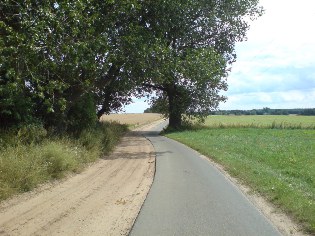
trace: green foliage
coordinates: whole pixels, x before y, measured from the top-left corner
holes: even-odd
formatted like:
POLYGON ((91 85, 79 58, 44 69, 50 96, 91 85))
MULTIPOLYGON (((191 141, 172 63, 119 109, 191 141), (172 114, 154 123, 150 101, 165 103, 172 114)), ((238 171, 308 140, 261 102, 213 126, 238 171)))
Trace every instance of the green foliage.
POLYGON ((0 130, 0 150, 4 148, 11 147, 15 147, 19 145, 23 145, 40 144, 47 136, 47 131, 43 126, 42 124, 36 123, 32 123, 30 124, 26 124, 19 127, 15 127, 10 129, 6 129, 0 130))
POLYGON ((121 137, 127 130, 126 126, 115 123, 101 123, 96 126, 84 130, 78 138, 71 136, 58 136, 46 135, 46 129, 34 126, 22 128, 17 131, 8 130, 1 132, 0 153, 0 200, 5 199, 17 193, 31 190, 39 184, 52 179, 60 178, 70 172, 77 172, 81 170, 85 164, 94 161, 111 151, 117 143, 121 137), (40 129, 38 133, 34 131, 40 129))
POLYGON ((47 130, 40 124, 28 124, 18 129, 17 134, 16 136, 18 140, 17 141, 22 144, 36 144, 42 141, 47 135, 47 130))
POLYGON ((66 147, 66 149, 63 143, 55 142, 50 142, 48 145, 48 143, 42 147, 41 158, 41 163, 40 163, 46 170, 48 175, 52 178, 58 178, 62 177, 65 172, 68 171, 75 171, 79 164, 79 159, 77 156, 78 152, 75 152, 72 148, 66 147))
POLYGON ((125 62, 132 59, 125 58, 127 48, 123 46, 124 40, 120 40, 130 27, 128 21, 121 15, 132 15, 131 2, 126 0, 118 4, 108 1, 86 0, 76 1, 70 4, 66 1, 51 1, 39 2, 35 0, 20 2, 9 0, 5 0, 1 2, 0 15, 0 29, 1 33, 0 46, 0 126, 5 127, 25 122, 30 123, 38 119, 44 122, 45 127, 52 126, 62 127, 66 125, 77 127, 82 120, 78 115, 68 115, 70 109, 79 110, 78 100, 89 96, 89 103, 88 120, 90 121, 96 117, 91 117, 91 105, 94 104, 94 112, 98 111, 96 105, 105 105, 107 109, 103 112, 119 109, 124 103, 128 103, 132 83, 122 80, 122 65, 119 61, 125 62))
MULTIPOLYGON (((266 124, 271 124, 268 119, 264 122, 260 119, 261 125, 257 128, 247 128, 252 127, 252 123, 245 119, 242 124, 238 123, 237 117, 226 117, 231 122, 222 128, 209 124, 205 127, 198 127, 179 132, 173 130, 173 133, 166 134, 169 137, 175 139, 195 149, 219 163, 223 165, 228 172, 250 186, 253 190, 258 192, 285 211, 294 217, 309 233, 315 233, 315 219, 314 215, 315 209, 315 145, 315 129, 287 129, 283 127, 280 129, 264 128, 266 124), (232 118, 237 118, 233 123, 232 118)), ((210 117, 208 121, 212 119, 224 118, 224 117, 210 117)), ((300 121, 309 117, 299 117, 300 121)), ((302 127, 309 126, 303 123, 302 127)), ((292 124, 297 121, 293 119, 292 124)))
POLYGON ((151 100, 151 104, 150 108, 148 108, 143 112, 146 113, 155 113, 166 114, 164 115, 168 116, 168 105, 169 107, 168 101, 166 97, 159 97, 155 98, 152 98, 151 100))
POLYGON ((75 129, 83 123, 79 113, 84 103, 82 99, 89 97, 87 109, 83 109, 88 123, 92 122, 92 103, 99 117, 105 113, 120 110, 123 105, 131 102, 131 96, 150 96, 154 91, 158 97, 168 98, 167 113, 170 117, 170 125, 175 121, 181 123, 182 115, 202 117, 226 98, 219 95, 219 91, 227 88, 225 78, 230 65, 235 60, 234 49, 235 43, 243 40, 248 26, 247 21, 261 14, 257 0, 234 1, 206 1, 184 0, 164 1, 160 0, 139 1, 129 0, 113 1, 81 0, 70 3, 66 0, 40 2, 36 0, 21 1, 2 0, 0 11, 0 28, 1 32, 0 47, 0 118, 2 127, 23 122, 32 123, 35 119, 43 122, 45 127, 69 127, 75 129))
POLYGON ((33 105, 27 93, 23 89, 24 85, 23 85, 21 80, 14 78, 14 76, 8 72, 4 75, 0 76, 0 127, 11 126, 15 124, 24 123, 28 123, 33 121, 32 115, 33 111, 33 105))
POLYGON ((68 123, 69 127, 70 130, 74 131, 78 131, 83 130, 95 125, 97 121, 96 108, 95 110, 96 105, 92 95, 90 94, 85 94, 87 95, 83 96, 69 109, 66 122, 68 123))
POLYGON ((219 92, 228 88, 225 80, 231 64, 235 59, 234 47, 235 43, 244 39, 248 24, 247 19, 261 15, 261 10, 257 5, 259 1, 230 1, 226 2, 210 1, 187 1, 178 0, 174 1, 144 1, 140 25, 145 28, 145 36, 148 43, 144 50, 140 49, 142 57, 138 58, 137 64, 144 64, 141 76, 143 80, 144 91, 151 93, 155 91, 159 101, 167 100, 163 109, 165 114, 170 117, 170 126, 181 126, 182 118, 189 116, 197 117, 201 120, 213 109, 217 108, 219 102, 226 100, 219 92))
POLYGON ((103 123, 98 123, 97 127, 87 129, 82 132, 81 133, 78 139, 80 145, 84 146, 87 150, 91 151, 95 148, 103 153, 107 153, 111 151, 117 143, 122 135, 123 134, 128 130, 127 126, 115 122, 107 123, 101 122, 103 123))

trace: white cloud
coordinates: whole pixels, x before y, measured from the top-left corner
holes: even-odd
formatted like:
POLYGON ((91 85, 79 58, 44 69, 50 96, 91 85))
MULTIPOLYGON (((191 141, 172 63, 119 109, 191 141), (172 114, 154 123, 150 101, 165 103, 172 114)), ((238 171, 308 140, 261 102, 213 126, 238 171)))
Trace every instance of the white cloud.
MULTIPOLYGON (((283 92, 279 93, 279 96, 286 102, 305 102, 312 93, 304 93, 301 91, 291 91, 289 92, 283 92)), ((312 98, 311 100, 313 100, 312 98)))
POLYGON ((266 11, 264 15, 251 24, 251 28, 248 33, 248 41, 237 44, 236 50, 238 58, 228 79, 229 90, 226 94, 230 100, 225 104, 220 107, 227 109, 232 109, 239 107, 256 108, 261 105, 268 106, 278 106, 283 108, 310 107, 315 107, 314 96, 311 95, 315 90, 315 31, 313 30, 313 22, 315 22, 315 1, 311 0, 261 0, 261 5, 263 5, 266 11))
POLYGON ((293 90, 282 92, 256 92, 231 95, 226 103, 222 104, 220 108, 223 110, 234 109, 246 110, 263 108, 264 107, 268 107, 276 109, 287 108, 313 108, 315 103, 315 89, 311 89, 309 90, 305 90, 301 91, 297 90, 293 90))
POLYGON ((265 14, 252 24, 252 28, 248 33, 248 37, 250 41, 265 42, 272 40, 282 43, 280 45, 286 44, 290 47, 293 45, 299 45, 299 42, 308 43, 306 42, 314 43, 314 32, 312 29, 312 22, 314 22, 315 10, 315 1, 311 0, 261 0, 260 3, 265 9, 265 14), (269 35, 265 36, 267 32, 269 35))
POLYGON ((266 93, 261 93, 259 97, 259 101, 263 103, 268 103, 272 102, 272 96, 270 94, 266 93))

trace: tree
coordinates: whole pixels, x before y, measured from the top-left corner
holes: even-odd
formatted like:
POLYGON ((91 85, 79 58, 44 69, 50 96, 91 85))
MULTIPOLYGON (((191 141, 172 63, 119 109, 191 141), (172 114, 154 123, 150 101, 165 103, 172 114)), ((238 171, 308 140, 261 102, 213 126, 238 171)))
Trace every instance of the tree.
POLYGON ((167 100, 168 107, 164 108, 165 114, 169 116, 170 126, 175 127, 181 126, 183 115, 196 116, 202 120, 212 109, 216 109, 219 103, 226 98, 220 95, 220 90, 227 90, 226 77, 231 65, 235 60, 234 46, 236 42, 244 40, 246 31, 249 27, 247 21, 260 15, 262 11, 258 6, 258 0, 227 0, 223 1, 201 0, 176 0, 172 1, 154 0, 143 1, 138 23, 142 28, 147 42, 145 50, 141 49, 142 58, 139 58, 138 64, 144 65, 142 71, 138 71, 137 77, 142 79, 142 92, 151 93, 155 92, 159 100, 167 100))
MULTIPOLYGON (((43 1, 33 0, 21 1, 5 0, 0 3, 0 99, 0 126, 4 126, 21 122, 29 122, 25 118, 29 116, 43 121, 46 126, 57 126, 65 130, 68 126, 83 127, 80 122, 86 121, 86 112, 97 112, 99 116, 114 110, 118 110, 125 104, 129 102, 133 84, 127 78, 127 65, 132 59, 128 52, 133 49, 128 48, 133 32, 137 32, 130 26, 129 19, 135 18, 133 14, 134 8, 131 1, 127 0, 120 1, 119 4, 112 1, 82 0, 71 2, 65 0, 55 1, 43 1), (84 98, 89 98, 89 106, 85 106, 84 98), (90 109, 93 103, 95 108, 90 109)), ((89 117, 93 117, 92 113, 89 117)))
MULTIPOLYGON (((257 5, 258 0, 174 0, 170 1, 158 0, 124 0, 118 1, 80 0, 70 2, 66 0, 50 1, 29 0, 25 1, 3 0, 0 4, 0 121, 24 122, 33 118, 43 121, 46 126, 57 126, 61 128, 80 127, 86 115, 94 111, 99 117, 103 114, 118 110, 131 101, 131 96, 144 96, 157 95, 151 100, 163 102, 161 108, 170 119, 170 125, 174 127, 180 126, 184 117, 196 116, 201 119, 225 99, 219 92, 227 89, 226 77, 232 62, 235 60, 234 47, 235 43, 244 39, 247 28, 247 20, 259 15, 261 10, 257 5)), ((91 115, 89 121, 93 121, 95 116, 91 115)))
MULTIPOLYGON (((95 38, 95 27, 90 27, 97 16, 92 11, 90 1, 86 0, 77 1, 71 4, 67 1, 59 1, 58 5, 55 1, 40 1, 36 0, 20 1, 5 0, 1 2, 0 17, 1 42, 0 49, 1 54, 0 73, 1 84, 0 94, 4 99, 0 102, 13 100, 16 94, 7 92, 13 85, 18 94, 30 101, 29 115, 42 121, 47 125, 58 125, 65 127, 68 110, 86 93, 90 93, 93 83, 99 72, 99 66, 96 62, 95 52, 102 53, 106 49, 104 39, 99 37, 95 38)), ((0 116, 7 119, 16 113, 16 106, 0 106, 0 116)), ((22 110, 23 104, 15 104, 22 110)), ((26 115, 20 112, 19 117, 26 115)), ((12 121, 16 123, 23 119, 12 121)))

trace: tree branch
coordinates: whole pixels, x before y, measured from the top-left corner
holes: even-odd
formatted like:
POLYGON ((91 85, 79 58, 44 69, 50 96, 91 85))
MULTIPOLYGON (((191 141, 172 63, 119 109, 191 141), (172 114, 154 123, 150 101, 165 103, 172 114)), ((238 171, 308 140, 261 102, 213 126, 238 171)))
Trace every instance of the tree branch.
POLYGON ((162 87, 164 86, 155 85, 147 83, 143 83, 142 86, 149 88, 158 89, 164 91, 166 91, 166 88, 162 87))

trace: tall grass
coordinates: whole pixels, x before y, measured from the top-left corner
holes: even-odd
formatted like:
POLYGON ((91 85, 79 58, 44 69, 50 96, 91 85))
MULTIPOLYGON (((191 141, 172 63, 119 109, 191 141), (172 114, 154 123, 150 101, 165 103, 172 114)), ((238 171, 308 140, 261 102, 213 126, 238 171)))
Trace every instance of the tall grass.
POLYGON ((70 172, 76 172, 81 171, 85 164, 93 161, 105 154, 110 152, 117 143, 122 135, 127 131, 127 126, 115 123, 104 122, 99 124, 95 127, 87 129, 76 136, 68 135, 49 136, 44 128, 40 127, 23 127, 15 131, 3 131, 0 140, 0 200, 6 199, 14 194, 31 190, 39 184, 49 180, 61 178, 66 174, 70 172))

